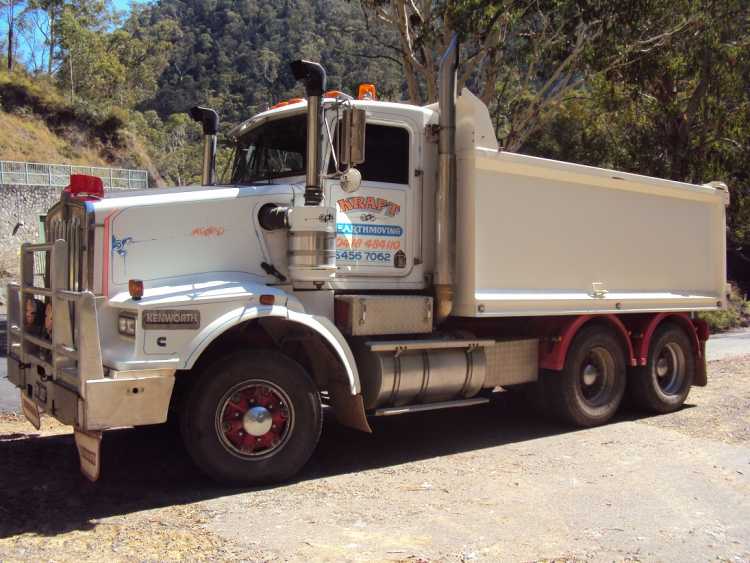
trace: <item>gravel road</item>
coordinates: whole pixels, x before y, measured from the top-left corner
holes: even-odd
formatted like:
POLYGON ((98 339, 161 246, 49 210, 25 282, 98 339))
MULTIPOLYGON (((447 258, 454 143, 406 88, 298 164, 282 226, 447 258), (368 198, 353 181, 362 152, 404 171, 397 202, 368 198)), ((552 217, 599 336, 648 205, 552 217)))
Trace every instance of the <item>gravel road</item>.
POLYGON ((669 416, 647 417, 628 411, 607 427, 578 431, 532 416, 515 396, 503 393, 489 405, 376 420, 373 436, 348 430, 327 419, 321 444, 308 467, 296 482, 271 488, 238 490, 215 487, 192 468, 183 449, 167 427, 119 430, 104 434, 103 478, 97 485, 86 482, 78 473, 76 453, 69 430, 47 419, 40 434, 14 414, 5 414, 0 421, 0 561, 11 560, 282 560, 492 561, 589 560, 750 561, 750 356, 709 363, 709 387, 692 389, 686 408, 669 416))

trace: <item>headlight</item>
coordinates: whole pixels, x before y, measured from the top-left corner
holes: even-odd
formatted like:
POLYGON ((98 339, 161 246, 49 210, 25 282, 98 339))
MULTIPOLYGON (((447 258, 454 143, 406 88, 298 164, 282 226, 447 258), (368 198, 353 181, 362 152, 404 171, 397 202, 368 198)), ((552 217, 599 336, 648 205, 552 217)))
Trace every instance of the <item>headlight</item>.
POLYGON ((128 336, 135 336, 136 328, 136 318, 129 314, 120 314, 118 318, 118 332, 123 335, 128 336))

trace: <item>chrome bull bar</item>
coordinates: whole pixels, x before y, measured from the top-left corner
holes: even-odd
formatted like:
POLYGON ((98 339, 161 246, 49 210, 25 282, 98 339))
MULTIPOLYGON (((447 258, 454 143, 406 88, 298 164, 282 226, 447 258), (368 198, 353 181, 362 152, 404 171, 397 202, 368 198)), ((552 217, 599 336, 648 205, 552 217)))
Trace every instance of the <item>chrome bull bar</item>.
POLYGON ((91 291, 73 291, 69 289, 69 258, 68 243, 61 239, 51 243, 34 244, 24 243, 21 248, 21 284, 8 284, 8 377, 29 399, 33 399, 41 408, 67 424, 80 424, 84 415, 79 399, 85 400, 87 381, 102 379, 103 369, 95 297, 91 291), (52 307, 52 329, 50 334, 43 330, 35 335, 25 323, 25 301, 42 295, 52 307), (34 286, 34 253, 47 253, 49 268, 46 276, 49 287, 34 286))

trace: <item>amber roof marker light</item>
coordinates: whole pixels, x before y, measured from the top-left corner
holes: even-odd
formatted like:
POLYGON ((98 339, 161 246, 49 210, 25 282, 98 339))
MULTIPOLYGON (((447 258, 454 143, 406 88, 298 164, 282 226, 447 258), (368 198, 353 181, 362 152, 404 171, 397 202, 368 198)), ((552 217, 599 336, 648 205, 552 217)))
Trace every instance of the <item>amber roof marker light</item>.
POLYGON ((140 300, 143 296, 144 292, 144 288, 143 281, 138 279, 130 279, 128 282, 128 288, 130 296, 134 300, 140 300))
POLYGON ((357 88, 357 100, 378 100, 376 88, 374 84, 370 83, 360 83, 357 88))

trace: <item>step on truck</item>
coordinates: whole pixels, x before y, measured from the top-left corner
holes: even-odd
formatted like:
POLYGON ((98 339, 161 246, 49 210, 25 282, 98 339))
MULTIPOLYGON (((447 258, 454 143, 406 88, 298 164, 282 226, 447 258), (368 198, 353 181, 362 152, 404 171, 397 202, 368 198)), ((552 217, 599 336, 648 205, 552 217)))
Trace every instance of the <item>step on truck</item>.
POLYGON ((212 109, 197 107, 190 111, 205 133, 202 186, 105 194, 98 178, 77 176, 46 215, 44 243, 22 245, 20 282, 9 286, 8 376, 20 390, 23 413, 38 427, 42 412, 74 427, 83 472, 91 479, 99 478, 103 430, 161 423, 175 416, 188 452, 199 468, 218 481, 236 483, 278 482, 294 476, 312 455, 321 434, 323 408, 329 408, 341 424, 370 433, 372 417, 482 404, 495 392, 521 391, 537 398, 542 409, 582 428, 609 422, 628 392, 637 408, 661 414, 681 408, 692 386, 706 385, 706 326, 694 313, 722 308, 725 300, 725 207, 730 196, 724 183, 690 184, 504 152, 498 146, 487 107, 467 89, 457 90, 458 45, 455 38, 440 61, 439 103, 423 107, 377 100, 374 86, 364 85, 356 98, 326 88, 326 71, 317 63, 295 60, 291 70, 305 88, 305 97, 282 102, 240 124, 228 134, 235 151, 229 177, 218 182, 215 171, 218 116, 212 109))

